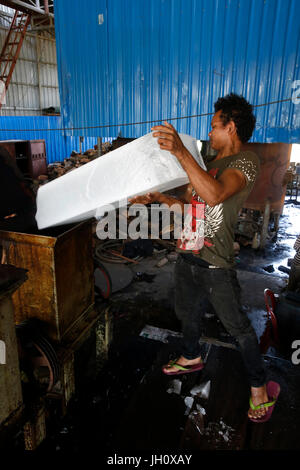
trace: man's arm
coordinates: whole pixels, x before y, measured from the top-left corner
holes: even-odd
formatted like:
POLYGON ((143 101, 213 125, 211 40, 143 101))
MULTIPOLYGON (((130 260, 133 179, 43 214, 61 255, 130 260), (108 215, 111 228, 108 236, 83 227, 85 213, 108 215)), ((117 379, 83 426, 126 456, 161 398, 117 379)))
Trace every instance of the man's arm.
POLYGON ((187 204, 191 203, 192 197, 192 188, 193 190, 191 183, 190 183, 178 188, 177 189, 177 198, 182 201, 185 203, 183 204, 187 204))
POLYGON ((150 204, 156 202, 167 205, 170 207, 177 205, 181 206, 178 212, 184 213, 184 204, 190 203, 192 195, 192 188, 191 184, 188 184, 184 192, 181 196, 180 199, 157 192, 148 193, 144 195, 134 197, 129 199, 130 204, 150 204))
POLYGON ((156 126, 152 129, 156 132, 152 135, 157 138, 161 149, 170 151, 178 160, 188 175, 190 181, 197 194, 210 206, 214 206, 224 201, 236 193, 242 190, 246 184, 246 180, 244 176, 239 170, 233 169, 228 169, 224 171, 221 177, 217 180, 210 175, 200 167, 188 150, 184 146, 177 132, 171 124, 165 122, 165 126, 156 126))

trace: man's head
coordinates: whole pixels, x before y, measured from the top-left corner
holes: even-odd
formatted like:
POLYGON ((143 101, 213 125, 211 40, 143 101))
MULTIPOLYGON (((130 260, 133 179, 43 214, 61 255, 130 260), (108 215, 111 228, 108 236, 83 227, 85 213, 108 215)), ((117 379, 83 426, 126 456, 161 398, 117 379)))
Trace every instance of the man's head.
POLYGON ((254 130, 256 119, 254 115, 252 106, 241 96, 231 93, 231 94, 218 99, 214 105, 215 109, 215 114, 212 120, 212 131, 209 133, 212 147, 217 150, 225 144, 228 139, 232 140, 237 139, 242 143, 246 143, 250 138, 254 130))

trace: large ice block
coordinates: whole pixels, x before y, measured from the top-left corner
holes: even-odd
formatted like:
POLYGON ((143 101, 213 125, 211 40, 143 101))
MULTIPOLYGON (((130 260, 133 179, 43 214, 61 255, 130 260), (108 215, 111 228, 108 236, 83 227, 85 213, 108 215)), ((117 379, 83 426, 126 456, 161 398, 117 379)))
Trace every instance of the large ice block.
MULTIPOLYGON (((165 191, 188 183, 187 175, 176 158, 170 152, 160 149, 156 139, 149 133, 70 172, 40 187, 37 196, 37 211, 36 218, 39 229, 62 224, 76 222, 97 216, 97 211, 107 205, 113 205, 118 208, 126 204, 126 200, 131 197, 153 191, 165 191)), ((184 134, 179 134, 184 144, 202 168, 206 168, 198 151, 196 139, 184 134)))

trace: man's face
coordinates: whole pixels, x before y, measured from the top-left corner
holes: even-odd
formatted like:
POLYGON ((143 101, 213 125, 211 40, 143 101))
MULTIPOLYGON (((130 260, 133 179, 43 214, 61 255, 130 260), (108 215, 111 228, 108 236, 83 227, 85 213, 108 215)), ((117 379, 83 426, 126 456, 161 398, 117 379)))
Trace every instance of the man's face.
POLYGON ((228 129, 228 125, 224 126, 220 116, 221 114, 221 110, 219 110, 219 111, 215 113, 213 117, 211 122, 211 126, 212 130, 209 133, 210 144, 212 148, 216 150, 220 150, 222 148, 227 144, 229 140, 228 129))

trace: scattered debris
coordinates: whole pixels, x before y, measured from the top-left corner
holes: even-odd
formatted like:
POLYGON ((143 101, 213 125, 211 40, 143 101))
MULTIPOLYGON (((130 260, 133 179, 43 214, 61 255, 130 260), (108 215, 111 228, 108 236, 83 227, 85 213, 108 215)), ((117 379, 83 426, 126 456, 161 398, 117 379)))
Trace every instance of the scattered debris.
POLYGON ((168 338, 169 336, 178 337, 182 337, 182 334, 177 332, 172 331, 167 329, 163 329, 156 327, 148 325, 145 325, 145 326, 139 335, 146 338, 155 340, 160 341, 164 343, 168 343, 168 338))
POLYGON ((38 178, 37 178, 39 182, 48 181, 49 178, 48 175, 41 174, 43 175, 39 175, 38 178))
POLYGON ((122 259, 123 260, 131 263, 138 264, 138 261, 134 260, 124 256, 125 255, 121 255, 119 252, 114 250, 110 250, 110 253, 122 259))
POLYGON ((197 404, 196 405, 197 411, 199 412, 204 416, 206 415, 206 411, 205 408, 201 407, 201 405, 197 404))
POLYGON ((167 256, 167 257, 170 262, 174 262, 176 261, 178 257, 178 253, 174 251, 170 253, 167 256))
POLYGON ((152 240, 150 239, 144 239, 138 238, 140 239, 126 241, 123 248, 123 256, 125 256, 128 258, 134 258, 138 256, 146 257, 151 256, 152 256, 153 252, 153 247, 152 240))
MULTIPOLYGON (((99 158, 98 153, 97 146, 93 149, 89 149, 82 154, 78 153, 73 150, 69 158, 65 158, 63 161, 59 162, 52 163, 47 166, 47 174, 43 174, 38 176, 38 178, 33 180, 32 184, 32 188, 35 194, 40 186, 49 182, 71 171, 92 161, 97 158, 99 158)), ((106 154, 112 150, 112 145, 109 141, 102 144, 102 149, 101 151, 102 155, 106 154)))
POLYGON ((278 270, 287 274, 290 274, 290 268, 288 268, 284 266, 280 265, 278 268, 278 270))
POLYGON ((100 401, 101 403, 102 397, 99 395, 95 396, 92 398, 92 404, 95 405, 99 405, 100 401))
POLYGON ((182 382, 180 380, 176 379, 175 379, 171 381, 170 384, 169 388, 167 389, 167 393, 171 394, 172 393, 180 395, 181 391, 182 382))
POLYGON ((189 396, 187 396, 186 398, 185 396, 184 402, 186 406, 185 415, 189 415, 189 414, 194 402, 194 398, 189 396))
POLYGON ((123 244, 120 240, 109 239, 104 241, 97 241, 95 248, 95 255, 97 259, 102 262, 117 263, 129 263, 138 264, 138 256, 134 257, 134 253, 129 253, 125 250, 127 243, 123 244))
POLYGON ((153 256, 156 258, 163 258, 166 254, 167 256, 168 250, 163 248, 164 249, 160 249, 154 248, 153 251, 153 256))
POLYGON ((190 394, 193 396, 196 396, 200 398, 208 399, 210 394, 211 385, 211 381, 209 379, 209 381, 196 385, 190 390, 190 394))
POLYGON ((163 258, 156 263, 157 268, 158 267, 161 267, 168 263, 168 259, 169 258, 165 257, 163 258))
POLYGON ((190 414, 188 418, 193 424, 197 430, 200 434, 203 434, 205 429, 204 419, 204 415, 203 414, 200 410, 198 411, 195 410, 190 414))
POLYGON ((270 265, 262 268, 267 272, 271 273, 275 271, 274 267, 272 266, 274 265, 270 265))
POLYGON ((60 434, 68 434, 69 433, 69 429, 67 427, 63 427, 60 431, 60 434))
POLYGON ((235 431, 234 430, 234 429, 227 425, 221 420, 220 419, 220 424, 221 428, 218 432, 219 435, 222 436, 225 442, 228 442, 230 438, 230 433, 235 431))
POLYGON ((154 278, 155 278, 156 274, 148 274, 144 272, 136 272, 134 277, 134 281, 138 281, 141 282, 146 281, 144 282, 152 283, 154 278))
POLYGON ((218 423, 210 422, 205 428, 204 424, 203 411, 206 411, 202 409, 201 411, 194 411, 189 417, 196 427, 199 433, 205 437, 206 444, 206 448, 215 450, 228 449, 232 448, 232 444, 237 449, 239 448, 237 442, 237 435, 235 430, 222 421, 222 417, 218 423))

